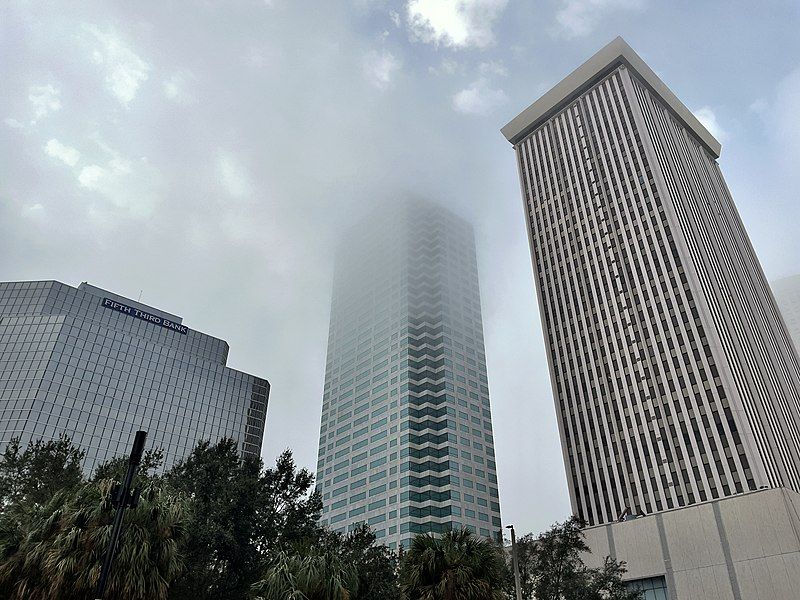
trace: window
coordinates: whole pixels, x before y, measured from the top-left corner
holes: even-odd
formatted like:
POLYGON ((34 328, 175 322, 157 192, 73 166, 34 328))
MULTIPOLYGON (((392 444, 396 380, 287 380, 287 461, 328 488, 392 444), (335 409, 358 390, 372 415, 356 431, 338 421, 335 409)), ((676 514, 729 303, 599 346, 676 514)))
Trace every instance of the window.
POLYGON ((665 577, 659 576, 660 577, 645 578, 626 582, 626 586, 630 589, 642 592, 642 600, 667 600, 671 597, 667 595, 667 589, 665 577))

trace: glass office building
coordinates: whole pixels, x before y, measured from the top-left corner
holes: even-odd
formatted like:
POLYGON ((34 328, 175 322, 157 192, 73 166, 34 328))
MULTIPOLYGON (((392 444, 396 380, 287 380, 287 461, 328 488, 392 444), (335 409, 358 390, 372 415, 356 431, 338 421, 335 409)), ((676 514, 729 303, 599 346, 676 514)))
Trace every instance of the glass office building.
POLYGON ((502 534, 484 348, 474 237, 470 225, 446 210, 423 202, 406 202, 378 212, 349 232, 337 255, 328 346, 317 476, 324 502, 323 523, 343 532, 365 521, 385 544, 408 546, 413 534, 465 527, 478 535, 496 538, 502 534))
POLYGON ((108 459, 128 453, 135 431, 140 429, 148 431, 147 448, 162 448, 166 467, 185 457, 199 440, 236 439, 243 454, 259 456, 262 443, 269 389, 268 381, 226 367, 228 343, 184 326, 181 318, 84 283, 77 288, 53 281, 0 283, 0 450, 14 437, 24 444, 32 440, 53 439, 65 434, 86 453, 84 468, 88 471, 108 459))

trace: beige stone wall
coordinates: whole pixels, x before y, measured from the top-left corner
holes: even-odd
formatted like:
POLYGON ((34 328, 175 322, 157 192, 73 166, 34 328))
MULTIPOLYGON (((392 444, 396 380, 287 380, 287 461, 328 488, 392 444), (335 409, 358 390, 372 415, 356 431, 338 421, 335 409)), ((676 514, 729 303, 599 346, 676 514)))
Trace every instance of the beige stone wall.
POLYGON ((626 580, 665 575, 672 600, 800 600, 800 495, 788 489, 770 489, 656 514, 629 521, 588 528, 585 532, 587 542, 593 552, 585 558, 588 565, 599 566, 607 554, 627 562, 628 570, 626 580))

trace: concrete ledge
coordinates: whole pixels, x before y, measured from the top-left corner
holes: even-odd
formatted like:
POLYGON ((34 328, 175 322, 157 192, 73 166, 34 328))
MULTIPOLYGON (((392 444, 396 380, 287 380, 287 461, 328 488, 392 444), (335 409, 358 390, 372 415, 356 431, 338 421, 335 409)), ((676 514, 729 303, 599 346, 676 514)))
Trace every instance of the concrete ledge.
POLYGON ((628 521, 587 528, 584 532, 591 552, 583 558, 589 566, 600 566, 605 556, 610 555, 627 563, 627 581, 664 575, 672 600, 797 600, 800 596, 800 494, 784 488, 745 493, 727 498, 662 512, 628 521))
POLYGON ((713 136, 625 41, 621 37, 617 37, 571 73, 502 128, 502 133, 511 144, 516 144, 585 91, 620 65, 625 65, 633 71, 653 93, 659 97, 679 121, 690 130, 715 158, 720 157, 721 145, 713 136))

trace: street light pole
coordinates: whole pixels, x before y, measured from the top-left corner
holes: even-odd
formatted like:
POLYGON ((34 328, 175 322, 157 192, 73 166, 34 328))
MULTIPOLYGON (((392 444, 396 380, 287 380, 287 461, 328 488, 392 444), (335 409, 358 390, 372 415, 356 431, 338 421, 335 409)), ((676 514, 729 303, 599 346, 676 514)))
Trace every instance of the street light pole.
POLYGON ((513 525, 507 525, 506 528, 510 529, 512 545, 512 560, 514 573, 516 596, 516 600, 522 600, 522 595, 518 559, 518 553, 516 541, 515 530, 513 525))
POLYGON ((120 535, 125 507, 135 507, 138 502, 138 492, 131 496, 130 489, 141 461, 147 435, 146 431, 137 431, 135 437, 128 463, 128 468, 122 486, 116 486, 112 493, 112 502, 116 510, 112 528, 112 534, 106 552, 97 588, 97 600, 102 600, 120 535))

